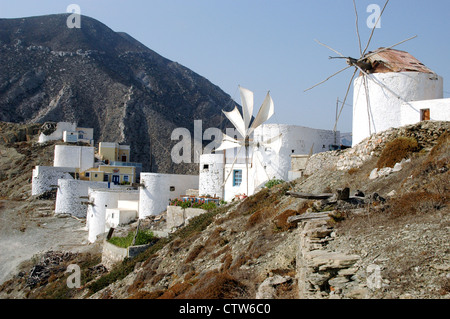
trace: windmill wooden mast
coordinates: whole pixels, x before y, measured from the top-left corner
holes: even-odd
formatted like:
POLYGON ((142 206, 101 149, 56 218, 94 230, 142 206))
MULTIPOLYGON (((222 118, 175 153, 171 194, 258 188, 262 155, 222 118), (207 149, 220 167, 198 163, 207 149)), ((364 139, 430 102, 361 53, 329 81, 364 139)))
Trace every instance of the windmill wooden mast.
MULTIPOLYGON (((368 117, 370 117, 370 104, 367 80, 373 80, 368 76, 372 67, 372 66, 368 59, 373 56, 382 52, 393 48, 405 42, 416 38, 417 36, 412 37, 385 48, 381 48, 373 52, 366 53, 371 41, 375 30, 390 0, 387 0, 372 30, 368 41, 364 49, 362 49, 361 40, 359 32, 358 19, 358 15, 355 0, 353 0, 353 4, 356 17, 356 30, 359 47, 360 56, 358 59, 343 55, 343 54, 327 45, 315 39, 317 43, 325 47, 338 54, 340 56, 334 57, 330 56, 329 59, 345 59, 348 66, 331 75, 324 80, 305 90, 305 92, 310 90, 324 83, 344 71, 354 66, 355 69, 349 83, 346 91, 344 100, 343 100, 334 125, 334 131, 336 131, 337 125, 344 106, 347 100, 350 89, 356 74, 359 70, 363 77, 364 88, 366 93, 368 117)), ((378 82, 374 82, 377 84, 392 92, 393 91, 383 84, 378 82)), ((368 131, 371 131, 370 126, 368 131)), ((370 125, 370 119, 369 120, 369 127, 370 125)))

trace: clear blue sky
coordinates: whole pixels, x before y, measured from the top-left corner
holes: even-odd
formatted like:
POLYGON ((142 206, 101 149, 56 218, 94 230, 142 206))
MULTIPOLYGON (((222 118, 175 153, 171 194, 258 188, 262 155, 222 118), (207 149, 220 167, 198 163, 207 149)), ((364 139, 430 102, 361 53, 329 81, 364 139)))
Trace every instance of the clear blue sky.
MULTIPOLYGON (((317 39, 348 56, 360 57, 355 28, 355 16, 352 0, 131 0, 127 1, 111 0, 7 0, 0 0, 0 18, 13 18, 66 12, 67 5, 74 3, 80 6, 82 14, 97 19, 115 31, 125 31, 156 52, 193 70, 220 87, 239 103, 238 84, 255 92, 255 115, 269 89, 274 100, 276 113, 271 122, 300 125, 317 128, 332 129, 334 124, 336 98, 343 99, 352 72, 351 68, 311 91, 303 91, 345 66, 345 61, 327 59, 334 53, 313 41, 317 39)), ((450 97, 450 65, 448 58, 450 51, 450 0, 391 0, 381 20, 381 28, 376 30, 369 50, 374 50, 381 46, 388 46, 415 35, 419 37, 396 48, 407 51, 444 78, 444 97, 450 97)), ((371 3, 383 7, 385 0, 357 0, 361 38, 364 47, 371 33, 365 21, 373 12, 367 12, 367 8, 371 3)), ((338 128, 343 132, 351 131, 352 111, 351 106, 345 106, 338 128)), ((348 103, 352 104, 351 94, 348 103)))

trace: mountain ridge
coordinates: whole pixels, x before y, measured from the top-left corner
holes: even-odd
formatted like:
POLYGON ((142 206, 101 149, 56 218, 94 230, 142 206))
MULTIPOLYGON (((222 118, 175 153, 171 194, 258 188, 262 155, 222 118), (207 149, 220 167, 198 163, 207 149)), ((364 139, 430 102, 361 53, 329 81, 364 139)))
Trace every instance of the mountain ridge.
POLYGON ((178 141, 171 141, 171 132, 178 127, 187 128, 193 136, 194 120, 202 120, 203 128, 216 127, 222 129, 229 123, 222 114, 221 109, 231 109, 235 104, 231 97, 207 79, 187 68, 160 55, 124 32, 116 32, 97 20, 81 15, 81 29, 71 29, 66 26, 67 14, 57 14, 15 19, 0 19, 0 59, 5 62, 0 66, 0 120, 5 122, 26 123, 43 123, 47 121, 71 121, 85 127, 94 127, 94 140, 127 143, 131 145, 132 161, 143 162, 143 170, 165 173, 197 173, 197 164, 173 164, 170 158, 170 150, 178 141))

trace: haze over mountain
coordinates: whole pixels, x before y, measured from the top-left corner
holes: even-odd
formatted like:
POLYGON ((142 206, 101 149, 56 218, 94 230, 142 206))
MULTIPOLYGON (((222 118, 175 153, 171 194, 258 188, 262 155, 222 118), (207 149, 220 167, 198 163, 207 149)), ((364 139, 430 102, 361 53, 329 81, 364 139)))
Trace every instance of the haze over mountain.
POLYGON ((81 28, 67 28, 68 13, 13 19, 0 19, 0 121, 20 123, 43 123, 47 121, 76 121, 80 127, 93 127, 95 141, 119 142, 131 145, 131 160, 143 163, 143 170, 165 173, 187 173, 196 171, 197 164, 173 164, 170 154, 171 148, 180 141, 171 141, 171 132, 178 127, 188 128, 194 138, 194 120, 202 120, 203 131, 210 127, 232 127, 222 114, 221 109, 231 110, 235 104, 231 97, 206 79, 185 67, 161 56, 127 34, 114 31, 95 19, 85 16, 81 16, 81 28))

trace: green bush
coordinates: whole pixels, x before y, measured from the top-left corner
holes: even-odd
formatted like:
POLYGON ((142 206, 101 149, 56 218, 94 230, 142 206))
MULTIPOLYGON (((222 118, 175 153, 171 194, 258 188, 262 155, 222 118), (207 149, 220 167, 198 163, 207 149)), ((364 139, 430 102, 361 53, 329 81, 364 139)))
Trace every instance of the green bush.
POLYGON ((269 188, 269 189, 276 185, 278 185, 284 183, 284 181, 280 179, 276 179, 274 178, 270 180, 265 184, 265 187, 269 188))
MULTIPOLYGON (((119 247, 126 248, 132 245, 133 239, 135 235, 135 231, 134 233, 133 231, 128 233, 129 234, 125 237, 113 237, 108 240, 110 243, 115 245, 119 247)), ((150 231, 139 230, 137 235, 136 238, 135 245, 144 245, 149 243, 153 240, 155 239, 154 234, 150 231)))

